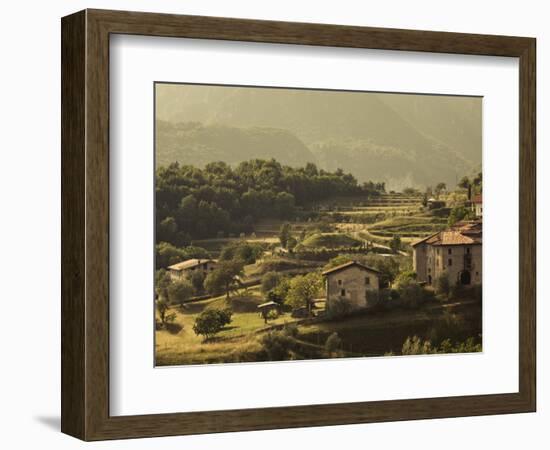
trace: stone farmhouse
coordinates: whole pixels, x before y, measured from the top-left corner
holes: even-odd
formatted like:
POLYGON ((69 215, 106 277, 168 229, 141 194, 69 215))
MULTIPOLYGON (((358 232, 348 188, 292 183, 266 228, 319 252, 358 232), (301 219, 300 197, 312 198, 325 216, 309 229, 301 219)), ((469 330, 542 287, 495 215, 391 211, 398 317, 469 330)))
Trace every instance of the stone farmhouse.
POLYGON ((431 235, 412 244, 413 250, 413 267, 419 282, 424 282, 428 285, 433 285, 439 276, 447 274, 451 285, 460 285, 469 286, 482 284, 482 223, 479 219, 475 221, 461 222, 448 229, 431 235))
POLYGON ((353 308, 361 308, 369 306, 369 294, 379 290, 381 273, 374 269, 370 268, 355 261, 353 261, 328 269, 322 273, 325 278, 326 296, 326 309, 330 310, 331 303, 344 300, 349 302, 353 308))
POLYGON ((168 267, 168 271, 170 275, 173 280, 177 280, 185 278, 189 278, 191 275, 197 271, 202 271, 205 276, 209 272, 214 270, 217 264, 217 261, 212 259, 189 259, 176 264, 172 265, 168 267))

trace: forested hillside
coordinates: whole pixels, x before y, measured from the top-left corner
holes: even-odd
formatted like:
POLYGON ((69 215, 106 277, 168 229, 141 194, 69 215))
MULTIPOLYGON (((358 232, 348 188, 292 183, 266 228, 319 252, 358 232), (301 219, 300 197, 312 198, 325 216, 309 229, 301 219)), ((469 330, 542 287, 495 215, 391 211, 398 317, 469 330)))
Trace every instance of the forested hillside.
POLYGON ((298 168, 283 165, 274 159, 268 160, 255 159, 239 163, 234 169, 225 162, 208 163, 204 168, 174 163, 156 170, 156 212, 157 242, 166 241, 178 246, 187 245, 192 239, 222 237, 230 233, 251 232, 258 220, 264 218, 290 219, 299 214, 302 205, 334 196, 351 196, 362 195, 366 198, 384 191, 383 183, 358 183, 355 177, 340 170, 333 172, 320 170, 313 164, 298 168))

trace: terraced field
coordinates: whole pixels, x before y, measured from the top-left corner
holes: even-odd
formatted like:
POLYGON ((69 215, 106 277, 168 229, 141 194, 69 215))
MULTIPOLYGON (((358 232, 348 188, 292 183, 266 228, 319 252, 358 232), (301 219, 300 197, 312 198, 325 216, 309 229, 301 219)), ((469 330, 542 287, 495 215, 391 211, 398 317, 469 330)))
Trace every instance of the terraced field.
POLYGON ((341 232, 350 233, 355 237, 381 244, 387 243, 394 235, 398 234, 404 243, 408 243, 443 229, 446 225, 447 219, 433 216, 422 207, 422 197, 417 195, 406 195, 398 194, 386 194, 369 200, 366 205, 363 201, 362 205, 351 206, 331 213, 338 221, 336 225, 341 232))

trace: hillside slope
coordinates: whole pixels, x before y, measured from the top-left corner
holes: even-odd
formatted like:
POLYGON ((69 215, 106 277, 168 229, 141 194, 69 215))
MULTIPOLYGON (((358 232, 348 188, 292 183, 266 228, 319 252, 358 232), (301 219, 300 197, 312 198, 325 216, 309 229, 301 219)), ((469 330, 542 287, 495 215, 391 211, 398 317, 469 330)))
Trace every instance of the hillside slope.
POLYGON ((157 92, 157 118, 172 123, 198 121, 204 124, 201 136, 187 133, 180 134, 177 141, 161 133, 158 139, 160 160, 177 158, 201 161, 221 159, 231 162, 240 157, 257 157, 268 154, 284 163, 296 166, 311 161, 328 170, 339 168, 353 173, 360 181, 375 180, 385 181, 396 190, 409 185, 424 186, 442 181, 454 186, 457 178, 481 165, 481 98, 456 97, 283 89, 161 85, 157 92))

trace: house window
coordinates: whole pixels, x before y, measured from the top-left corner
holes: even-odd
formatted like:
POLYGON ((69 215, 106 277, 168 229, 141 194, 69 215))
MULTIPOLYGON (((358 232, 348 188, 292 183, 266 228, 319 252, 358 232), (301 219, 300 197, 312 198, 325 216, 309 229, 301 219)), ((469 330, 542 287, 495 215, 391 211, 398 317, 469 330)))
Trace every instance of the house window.
POLYGON ((450 247, 448 250, 448 254, 451 255, 452 254, 452 250, 450 247))
POLYGON ((370 285, 370 279, 369 277, 365 277, 365 285, 370 285))
POLYGON ((450 257, 448 260, 448 266, 452 266, 452 260, 450 257))
POLYGON ((340 280, 337 281, 339 286, 343 285, 342 284, 342 280, 338 279, 340 280))
POLYGON ((341 289, 340 295, 343 297, 346 295, 346 291, 345 289, 341 289))

